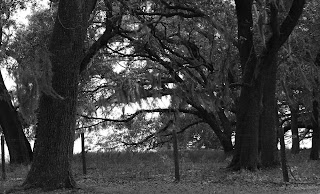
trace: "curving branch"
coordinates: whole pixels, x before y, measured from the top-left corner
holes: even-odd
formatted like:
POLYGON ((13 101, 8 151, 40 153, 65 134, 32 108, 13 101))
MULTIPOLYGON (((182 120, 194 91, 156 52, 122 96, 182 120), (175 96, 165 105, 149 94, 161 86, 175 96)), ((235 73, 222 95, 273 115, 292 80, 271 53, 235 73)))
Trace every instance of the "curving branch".
MULTIPOLYGON (((105 1, 105 5, 107 8, 106 19, 105 24, 106 22, 106 29, 103 34, 99 37, 99 39, 92 44, 88 50, 84 55, 80 62, 80 74, 85 70, 87 69, 92 59, 101 48, 106 47, 110 40, 114 37, 119 33, 119 28, 118 30, 117 24, 121 21, 122 17, 121 15, 114 16, 112 13, 112 5, 108 2, 110 1, 105 1)), ((96 2, 96 0, 95 0, 86 8, 91 11, 90 12, 89 14, 94 10, 96 2)))
POLYGON ((198 115, 198 111, 194 110, 182 109, 169 108, 167 109, 145 109, 139 110, 132 114, 128 117, 125 119, 114 119, 98 117, 93 117, 85 115, 78 115, 80 116, 87 119, 96 120, 100 120, 103 122, 128 122, 132 120, 137 116, 140 114, 145 113, 153 113, 157 112, 162 113, 168 113, 179 112, 189 114, 198 115))
POLYGON ((118 33, 114 30, 113 30, 112 26, 109 26, 104 32, 98 40, 93 43, 81 61, 80 68, 80 73, 81 73, 85 70, 86 70, 91 60, 101 48, 105 47, 109 41, 118 33))
MULTIPOLYGON (((124 145, 129 146, 138 146, 143 144, 149 140, 155 137, 156 135, 161 133, 165 131, 170 127, 173 125, 173 120, 169 120, 169 122, 161 129, 157 132, 151 134, 146 137, 142 140, 138 142, 129 143, 127 142, 122 142, 124 145)), ((193 126, 205 122, 202 120, 198 120, 184 127, 178 131, 177 130, 177 134, 183 133, 184 131, 193 126)), ((168 142, 170 142, 172 138, 172 132, 169 133, 162 136, 166 137, 171 136, 170 139, 162 142, 158 142, 157 145, 162 144, 168 142)), ((153 147, 155 147, 154 145, 153 147)))
MULTIPOLYGON (((201 123, 202 123, 206 122, 202 120, 197 120, 199 121, 196 121, 184 127, 178 131, 177 130, 177 134, 183 133, 184 131, 193 126, 201 123)), ((172 132, 170 133, 163 136, 172 136, 172 132)))
POLYGON ((87 129, 93 127, 95 127, 105 122, 106 121, 100 121, 100 122, 92 124, 92 125, 83 126, 83 127, 76 128, 76 130, 87 129))
POLYGON ((161 3, 168 9, 174 10, 178 10, 187 11, 195 13, 199 13, 199 10, 193 8, 189 6, 186 6, 180 3, 175 2, 175 5, 171 5, 167 2, 165 0, 161 0, 161 3))
POLYGON ((285 42, 288 38, 291 33, 297 24, 298 21, 302 13, 306 0, 294 0, 291 7, 289 12, 287 16, 283 22, 280 27, 280 36, 278 42, 278 47, 280 48, 285 42))
POLYGON ((153 16, 160 16, 170 18, 170 17, 179 16, 185 18, 204 17, 203 16, 203 14, 199 13, 188 14, 183 12, 166 13, 156 12, 135 12, 136 15, 153 16))
POLYGON ((138 142, 126 143, 128 142, 121 142, 126 146, 136 146, 144 144, 146 142, 152 138, 156 137, 154 136, 162 132, 167 130, 168 128, 172 126, 173 122, 173 120, 169 120, 165 126, 161 129, 158 131, 154 133, 152 133, 144 138, 144 139, 138 142))

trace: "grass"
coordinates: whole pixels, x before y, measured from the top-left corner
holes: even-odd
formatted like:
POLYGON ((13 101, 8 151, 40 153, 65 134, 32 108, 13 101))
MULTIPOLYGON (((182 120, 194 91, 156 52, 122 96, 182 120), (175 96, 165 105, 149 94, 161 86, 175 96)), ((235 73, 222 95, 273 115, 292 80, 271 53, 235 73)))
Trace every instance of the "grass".
MULTIPOLYGON (((81 189, 77 190, 63 190, 48 192, 49 193, 134 193, 222 193, 298 193, 319 193, 320 189, 320 174, 319 161, 308 161, 309 150, 303 150, 300 154, 296 155, 287 154, 290 168, 290 183, 285 184, 282 180, 281 168, 262 170, 253 173, 246 171, 235 172, 229 171, 225 168, 230 160, 230 157, 226 159, 221 151, 215 151, 201 150, 199 151, 186 151, 180 152, 180 166, 181 180, 178 184, 174 182, 174 177, 173 160, 171 152, 147 153, 136 153, 128 152, 118 153, 114 152, 104 153, 87 153, 87 175, 82 175, 81 155, 75 155, 73 159, 73 171, 76 180, 81 189)), ((27 173, 28 168, 21 166, 7 172, 7 180, 1 182, 0 192, 18 185, 22 183, 27 173)), ((37 190, 30 193, 44 193, 37 190)))

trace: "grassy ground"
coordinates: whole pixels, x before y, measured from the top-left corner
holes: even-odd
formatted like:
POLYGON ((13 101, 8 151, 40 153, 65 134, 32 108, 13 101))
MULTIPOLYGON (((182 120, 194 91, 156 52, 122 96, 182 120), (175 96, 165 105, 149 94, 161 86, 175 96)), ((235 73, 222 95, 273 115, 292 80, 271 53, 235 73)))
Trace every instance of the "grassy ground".
MULTIPOLYGON (((297 155, 292 155, 288 153, 288 157, 290 168, 290 183, 284 184, 282 180, 282 173, 280 168, 265 170, 261 170, 254 173, 246 171, 236 172, 232 172, 224 169, 230 160, 230 157, 225 159, 221 151, 186 151, 181 154, 180 166, 181 174, 181 180, 178 184, 174 182, 174 176, 173 161, 170 152, 152 153, 107 153, 87 154, 88 171, 87 175, 83 175, 80 155, 74 156, 73 165, 75 178, 78 184, 80 189, 72 190, 63 190, 48 192, 49 193, 108 193, 112 194, 119 193, 128 193, 132 194, 139 193, 198 193, 233 193, 237 194, 258 193, 262 194, 267 193, 297 193, 320 193, 320 161, 309 161, 308 158, 309 151, 306 150, 297 155)), ((8 169, 7 180, 1 182, 0 189, 0 193, 3 193, 10 188, 14 188, 22 183, 28 169, 25 167, 17 167, 14 169, 8 169)), ((29 193, 44 193, 36 190, 26 192, 29 193)), ((25 193, 23 192, 14 192, 17 193, 25 193)))

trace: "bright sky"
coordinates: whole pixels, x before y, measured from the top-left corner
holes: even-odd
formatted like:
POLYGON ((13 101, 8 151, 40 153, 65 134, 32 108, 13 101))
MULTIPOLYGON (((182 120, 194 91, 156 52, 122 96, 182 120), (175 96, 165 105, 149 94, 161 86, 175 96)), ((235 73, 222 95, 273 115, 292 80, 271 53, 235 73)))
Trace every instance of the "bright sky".
MULTIPOLYGON (((31 7, 31 6, 27 6, 27 9, 23 10, 20 10, 12 17, 18 24, 25 25, 28 23, 28 16, 30 16, 32 12, 31 7)), ((49 0, 38 0, 37 2, 37 6, 36 11, 49 8, 49 0)), ((30 5, 30 3, 28 4, 30 5)))

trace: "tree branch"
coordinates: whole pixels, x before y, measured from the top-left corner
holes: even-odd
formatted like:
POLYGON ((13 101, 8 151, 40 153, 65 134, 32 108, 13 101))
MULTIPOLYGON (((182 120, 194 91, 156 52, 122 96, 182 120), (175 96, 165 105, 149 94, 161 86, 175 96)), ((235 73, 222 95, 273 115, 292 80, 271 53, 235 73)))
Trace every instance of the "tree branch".
MULTIPOLYGON (((121 142, 125 145, 128 146, 138 146, 143 144, 152 138, 156 136, 154 135, 160 134, 160 133, 165 131, 170 127, 172 126, 173 122, 173 120, 169 120, 169 121, 164 128, 161 129, 157 132, 151 134, 146 137, 142 140, 138 142, 129 143, 125 142, 121 142)), ((198 120, 198 121, 192 123, 186 126, 177 132, 177 134, 183 133, 184 131, 193 126, 201 123, 205 121, 201 120, 198 120)), ((172 132, 164 135, 162 135, 166 137, 168 136, 172 136, 172 132)), ((165 142, 169 142, 171 140, 169 140, 165 142)))
POLYGON ((87 119, 97 120, 101 120, 104 122, 128 122, 132 120, 137 116, 140 114, 145 113, 153 113, 157 112, 162 113, 166 113, 179 112, 189 114, 197 115, 198 113, 198 112, 194 110, 180 109, 169 108, 167 109, 145 109, 139 110, 132 114, 128 117, 125 119, 114 119, 97 117, 93 117, 85 115, 78 115, 80 116, 87 119))
MULTIPOLYGON (((177 130, 177 134, 183 133, 184 131, 193 126, 204 122, 203 120, 199 120, 197 121, 196 121, 186 126, 178 131, 177 130)), ((172 136, 172 132, 170 133, 163 136, 172 136)))
POLYGON ((111 39, 117 34, 112 28, 112 26, 108 26, 110 27, 107 27, 103 34, 98 40, 93 43, 81 61, 80 68, 80 73, 81 73, 85 70, 86 70, 91 60, 102 47, 105 47, 110 40, 111 39))
POLYGON ((129 143, 125 142, 121 142, 125 145, 128 146, 136 146, 141 145, 148 141, 150 139, 154 137, 155 137, 155 135, 167 130, 173 123, 173 120, 169 120, 167 124, 164 126, 166 127, 164 127, 157 132, 151 134, 147 136, 142 140, 138 142, 129 143))
POLYGON ((78 130, 85 129, 98 126, 99 125, 105 122, 106 121, 100 121, 100 122, 90 125, 77 128, 75 129, 78 130))
POLYGON ((185 18, 204 17, 202 16, 204 15, 200 13, 188 14, 181 12, 168 13, 154 12, 148 12, 150 13, 144 12, 135 12, 136 15, 153 16, 160 16, 169 18, 170 17, 179 16, 185 18))
POLYGON ((298 21, 302 13, 306 0, 294 0, 291 7, 289 12, 287 16, 283 22, 280 27, 280 35, 278 43, 278 48, 280 48, 285 42, 288 38, 291 33, 297 24, 298 21))

